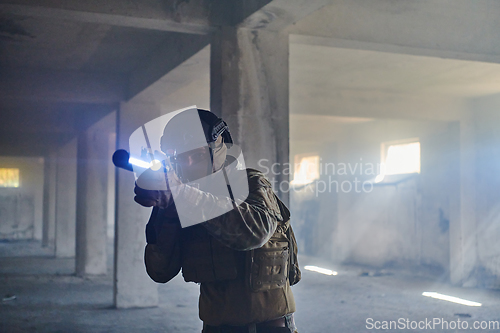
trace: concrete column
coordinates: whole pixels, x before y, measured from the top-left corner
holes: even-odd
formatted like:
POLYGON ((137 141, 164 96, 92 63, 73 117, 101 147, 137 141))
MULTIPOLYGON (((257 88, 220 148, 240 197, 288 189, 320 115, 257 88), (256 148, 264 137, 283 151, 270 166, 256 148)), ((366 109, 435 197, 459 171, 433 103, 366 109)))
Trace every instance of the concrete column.
POLYGON ((109 133, 113 131, 115 123, 113 115, 108 115, 83 132, 79 134, 78 141, 77 191, 76 264, 76 273, 81 276, 86 275, 105 274, 107 270, 106 260, 107 222, 107 187, 108 163, 110 163, 110 154, 108 150, 109 133))
POLYGON ((55 246, 55 255, 62 258, 75 257, 76 238, 76 205, 77 173, 77 140, 76 138, 71 141, 59 149, 58 153, 57 164, 56 206, 56 223, 55 246))
POLYGON ((55 152, 51 152, 48 156, 45 157, 44 168, 44 184, 43 207, 43 215, 42 238, 42 247, 54 247, 55 235, 55 214, 56 192, 56 160, 57 156, 55 152))
POLYGON ((42 241, 43 237, 44 215, 44 177, 44 170, 45 158, 38 158, 35 165, 37 170, 37 178, 36 182, 39 184, 36 188, 35 195, 35 202, 34 227, 33 238, 36 240, 42 241))
POLYGON ((498 190, 500 186, 500 175, 497 170, 500 163, 500 133, 498 129, 500 125, 500 116, 498 109, 500 102, 500 94, 495 94, 488 96, 483 96, 471 101, 471 109, 474 113, 475 135, 475 192, 476 196, 475 207, 477 250, 477 260, 474 276, 479 287, 498 289, 498 276, 500 276, 500 245, 498 241, 500 234, 500 199, 498 195, 498 190))
MULTIPOLYGON (((115 167, 113 163, 108 163, 108 192, 107 215, 107 235, 108 239, 114 239, 115 223, 115 195, 116 189, 115 180, 115 167)), ((108 142, 108 147, 111 157, 114 152, 116 147, 116 131, 109 135, 108 142)), ((116 112, 114 115, 116 120, 116 112)))
POLYGON ((450 267, 449 271, 451 284, 461 285, 463 268, 462 260, 461 211, 461 176, 460 172, 461 168, 460 164, 461 158, 460 125, 460 121, 449 123, 449 130, 451 136, 448 157, 450 160, 448 173, 449 175, 449 210, 450 214, 449 221, 450 267))
MULTIPOLYGON (((122 169, 116 169, 116 191, 115 254, 114 289, 114 303, 117 308, 146 307, 158 305, 158 296, 157 285, 147 275, 144 264, 144 249, 146 244, 145 235, 145 227, 152 209, 143 207, 134 202, 134 193, 135 179, 133 173, 122 169)), ((158 105, 140 104, 130 102, 121 104, 117 120, 117 148, 129 150, 129 137, 133 131, 150 120, 162 115, 161 109, 158 105)))
POLYGON ((282 173, 289 161, 289 48, 288 35, 283 32, 278 32, 229 27, 223 27, 212 36, 211 49, 211 110, 223 118, 228 124, 235 143, 241 145, 247 166, 266 172, 268 177, 274 182, 275 190, 284 201, 288 202, 288 186, 289 176, 282 173))
POLYGON ((459 205, 452 210, 459 212, 459 216, 455 213, 452 217, 452 222, 450 225, 450 279, 453 284, 469 287, 475 287, 477 282, 474 276, 474 272, 477 262, 477 239, 476 216, 475 212, 476 208, 475 173, 475 128, 473 114, 467 111, 460 123, 460 167, 459 176, 460 180, 459 197, 459 205))

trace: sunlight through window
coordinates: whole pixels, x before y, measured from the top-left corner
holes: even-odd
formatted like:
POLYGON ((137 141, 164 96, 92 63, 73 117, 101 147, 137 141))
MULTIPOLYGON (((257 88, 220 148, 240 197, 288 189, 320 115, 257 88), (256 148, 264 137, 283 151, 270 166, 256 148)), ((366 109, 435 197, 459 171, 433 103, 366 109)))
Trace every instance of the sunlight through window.
POLYGON ((19 187, 19 169, 15 168, 0 168, 0 187, 16 188, 19 187))
POLYGON ((314 180, 319 179, 319 161, 320 159, 318 155, 312 156, 306 156, 302 157, 296 156, 295 159, 296 162, 295 165, 294 177, 290 184, 297 185, 304 185, 312 183, 314 180))
POLYGON ((410 142, 398 143, 382 143, 382 161, 380 174, 375 179, 375 183, 381 182, 386 175, 408 174, 415 173, 420 173, 420 143, 418 139, 414 139, 410 142))

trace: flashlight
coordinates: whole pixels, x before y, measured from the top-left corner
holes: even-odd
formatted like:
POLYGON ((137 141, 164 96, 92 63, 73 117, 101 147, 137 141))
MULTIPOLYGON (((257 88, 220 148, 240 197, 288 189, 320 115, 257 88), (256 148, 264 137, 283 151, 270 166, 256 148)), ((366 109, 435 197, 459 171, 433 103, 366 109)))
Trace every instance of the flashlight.
POLYGON ((130 153, 123 149, 119 149, 114 152, 114 153, 112 157, 113 164, 117 167, 124 169, 128 171, 133 171, 133 167, 131 162, 130 159, 130 153))

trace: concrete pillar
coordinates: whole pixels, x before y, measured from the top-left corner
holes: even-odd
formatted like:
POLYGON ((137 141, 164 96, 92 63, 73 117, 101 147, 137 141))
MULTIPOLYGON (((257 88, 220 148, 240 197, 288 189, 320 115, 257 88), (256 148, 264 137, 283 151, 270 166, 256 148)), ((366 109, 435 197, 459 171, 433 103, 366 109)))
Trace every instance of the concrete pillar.
MULTIPOLYGON (((113 163, 108 163, 108 189, 107 218, 107 235, 108 239, 114 239, 115 225, 115 194, 116 190, 115 183, 116 179, 115 174, 115 167, 113 163)), ((116 131, 109 135, 108 142, 108 147, 111 157, 114 152, 116 147, 116 131)), ((116 112, 115 117, 116 119, 116 112)))
POLYGON ((466 112, 463 118, 460 122, 460 169, 459 173, 460 185, 458 196, 459 196, 459 203, 458 207, 452 207, 452 211, 459 212, 459 217, 456 213, 452 215, 450 227, 450 279, 453 284, 469 287, 475 287, 477 282, 474 276, 474 272, 477 262, 477 239, 476 216, 475 212, 476 208, 475 174, 475 126, 472 112, 466 112))
POLYGON ((35 166, 37 169, 37 180, 36 182, 41 185, 36 186, 35 197, 35 207, 34 222, 33 226, 34 228, 33 237, 35 240, 42 241, 43 237, 44 213, 44 178, 44 169, 45 159, 41 157, 37 159, 35 166))
POLYGON ((57 156, 55 152, 51 152, 49 155, 45 157, 44 168, 44 184, 43 207, 43 215, 42 238, 42 247, 54 247, 55 235, 55 214, 56 192, 56 162, 57 156))
POLYGON ((500 116, 498 109, 500 102, 500 94, 495 94, 488 96, 482 96, 471 101, 471 109, 474 113, 475 137, 475 193, 476 197, 475 204, 477 259, 474 276, 479 287, 498 289, 498 276, 500 276, 500 264, 499 260, 500 246, 498 240, 500 236, 500 199, 498 195, 498 189, 500 185, 500 175, 497 170, 500 163, 500 133, 498 129, 500 125, 500 116))
POLYGON ((77 173, 77 140, 76 138, 71 141, 59 149, 58 153, 57 164, 56 206, 56 222, 55 245, 55 255, 62 258, 75 257, 76 238, 76 205, 77 173))
POLYGON ((275 190, 284 201, 288 203, 288 187, 289 175, 282 173, 289 161, 289 49, 288 34, 279 32, 229 27, 223 27, 212 36, 211 49, 211 110, 223 118, 228 124, 235 143, 241 145, 247 166, 259 169, 267 173, 268 178, 273 181, 275 190))
POLYGON ((450 268, 449 266, 450 281, 452 284, 461 285, 462 281, 462 257, 461 214, 460 210, 461 204, 461 176, 460 172, 461 168, 460 164, 461 158, 460 125, 459 121, 449 123, 450 139, 450 144, 448 148, 449 153, 447 155, 450 160, 448 172, 449 176, 449 210, 450 214, 449 223, 450 268))
POLYGON ((76 275, 88 275, 105 274, 107 270, 106 260, 107 222, 107 187, 108 163, 110 163, 110 154, 108 147, 109 133, 115 130, 114 116, 112 114, 105 117, 80 134, 78 138, 77 194, 76 258, 76 275))
MULTIPOLYGON (((151 280, 146 272, 143 259, 146 242, 145 237, 145 227, 152 209, 143 207, 134 202, 134 193, 135 179, 133 173, 122 169, 116 169, 116 191, 115 254, 114 289, 114 303, 117 308, 146 307, 158 305, 158 292, 156 283, 151 280)), ((117 120, 117 148, 129 150, 129 137, 133 131, 150 120, 163 115, 160 106, 148 104, 139 104, 130 102, 121 104, 117 120)))

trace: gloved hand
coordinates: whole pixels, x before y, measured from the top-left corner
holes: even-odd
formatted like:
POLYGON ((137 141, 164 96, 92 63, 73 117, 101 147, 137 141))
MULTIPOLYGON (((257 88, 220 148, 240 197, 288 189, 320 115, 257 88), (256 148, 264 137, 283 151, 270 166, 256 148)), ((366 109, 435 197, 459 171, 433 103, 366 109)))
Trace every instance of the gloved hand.
POLYGON ((134 191, 135 195, 134 200, 141 205, 145 207, 151 207, 155 206, 161 208, 167 208, 172 202, 172 195, 171 191, 167 190, 147 190, 143 189, 136 184, 134 191))
POLYGON ((155 206, 161 208, 166 208, 173 202, 172 193, 170 188, 179 189, 176 187, 183 184, 173 170, 171 170, 166 173, 159 170, 157 171, 147 170, 141 175, 136 183, 134 191, 135 195, 134 200, 141 205, 147 207, 151 207, 155 206), (154 188, 152 189, 145 189, 139 186, 142 185, 148 188, 154 188), (162 181, 164 185, 161 185, 162 181), (160 190, 153 189, 155 188, 160 190))

